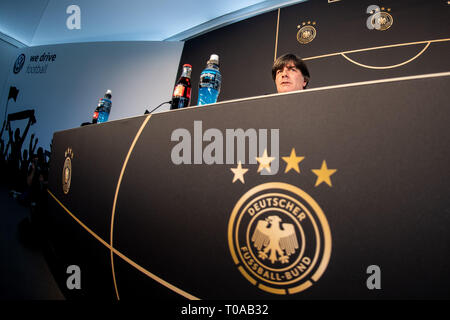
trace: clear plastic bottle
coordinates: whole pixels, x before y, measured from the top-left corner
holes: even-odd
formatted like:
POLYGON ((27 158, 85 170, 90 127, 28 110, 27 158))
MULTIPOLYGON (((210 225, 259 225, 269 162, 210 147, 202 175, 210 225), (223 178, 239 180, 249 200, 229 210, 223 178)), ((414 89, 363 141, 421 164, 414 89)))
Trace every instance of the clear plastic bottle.
POLYGON ((221 84, 221 74, 219 68, 219 56, 216 54, 212 54, 207 62, 206 68, 201 72, 199 85, 198 104, 199 106, 213 103, 217 102, 217 99, 220 92, 221 84))
POLYGON ((99 123, 107 122, 108 120, 112 105, 112 100, 111 102, 112 94, 111 90, 107 90, 103 98, 100 99, 96 110, 94 114, 94 118, 97 111, 98 113, 98 117, 96 122, 99 123))

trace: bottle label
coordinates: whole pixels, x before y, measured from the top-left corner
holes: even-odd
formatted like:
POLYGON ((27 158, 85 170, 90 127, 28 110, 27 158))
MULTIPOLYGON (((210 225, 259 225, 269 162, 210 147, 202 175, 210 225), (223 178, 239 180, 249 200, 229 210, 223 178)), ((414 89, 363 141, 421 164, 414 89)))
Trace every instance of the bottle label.
POLYGON ((191 88, 186 86, 182 84, 180 84, 176 86, 174 90, 173 97, 185 97, 189 99, 191 95, 191 88))
POLYGON ((111 100, 106 99, 104 98, 100 98, 99 101, 98 106, 100 109, 101 110, 109 112, 111 108, 112 104, 111 100))
POLYGON ((216 90, 220 90, 221 76, 220 74, 206 72, 201 74, 199 86, 201 88, 212 88, 216 90))
POLYGON ((181 85, 177 85, 174 90, 173 96, 176 97, 182 97, 184 96, 185 86, 184 86, 180 84, 181 85))

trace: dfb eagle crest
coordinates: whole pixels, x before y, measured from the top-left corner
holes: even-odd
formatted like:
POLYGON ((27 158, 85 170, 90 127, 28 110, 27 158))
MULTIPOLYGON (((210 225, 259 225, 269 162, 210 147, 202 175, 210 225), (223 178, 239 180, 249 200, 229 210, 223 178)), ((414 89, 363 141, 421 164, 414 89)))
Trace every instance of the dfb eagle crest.
POLYGON ((259 220, 254 231, 251 239, 258 250, 259 259, 265 260, 267 257, 273 263, 279 261, 284 264, 289 262, 289 256, 293 254, 299 247, 294 226, 293 224, 285 223, 281 223, 282 219, 278 216, 274 215, 268 217, 264 220, 259 220))

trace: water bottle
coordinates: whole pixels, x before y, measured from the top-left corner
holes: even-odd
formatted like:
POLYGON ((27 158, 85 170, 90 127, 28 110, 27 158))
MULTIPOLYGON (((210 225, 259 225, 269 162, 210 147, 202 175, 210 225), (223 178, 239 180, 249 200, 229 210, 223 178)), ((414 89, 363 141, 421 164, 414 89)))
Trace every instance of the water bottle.
POLYGON ((97 107, 96 112, 98 112, 98 116, 97 123, 101 123, 109 121, 108 120, 112 105, 111 96, 112 98, 111 92, 112 94, 111 90, 107 90, 103 98, 100 99, 97 107))
POLYGON ((221 74, 219 70, 219 58, 217 54, 212 54, 207 62, 206 68, 202 71, 200 77, 199 88, 198 105, 204 105, 213 103, 217 102, 217 99, 220 92, 221 84, 221 74))

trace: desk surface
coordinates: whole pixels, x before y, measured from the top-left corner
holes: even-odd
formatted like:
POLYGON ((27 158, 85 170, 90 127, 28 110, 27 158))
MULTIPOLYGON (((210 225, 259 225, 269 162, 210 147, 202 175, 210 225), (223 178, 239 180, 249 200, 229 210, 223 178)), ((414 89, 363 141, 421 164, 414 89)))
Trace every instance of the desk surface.
POLYGON ((450 107, 448 103, 449 74, 438 77, 391 81, 234 101, 214 105, 127 119, 55 133, 49 181, 50 213, 55 226, 53 241, 57 254, 64 263, 79 265, 85 276, 85 289, 67 295, 131 298, 136 296, 177 297, 206 299, 449 298, 450 240, 450 191, 448 163, 450 156, 450 107), (244 155, 239 154, 239 140, 231 139, 231 133, 238 133, 237 128, 248 134, 244 155), (264 166, 264 161, 270 162, 270 174, 264 166), (381 290, 367 287, 376 286, 381 278, 381 290))

